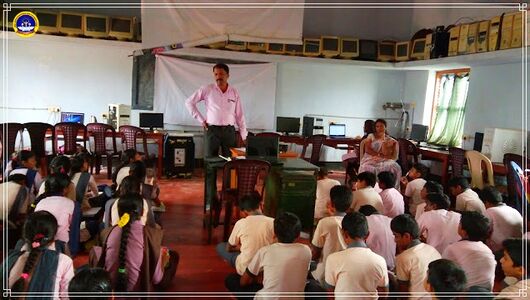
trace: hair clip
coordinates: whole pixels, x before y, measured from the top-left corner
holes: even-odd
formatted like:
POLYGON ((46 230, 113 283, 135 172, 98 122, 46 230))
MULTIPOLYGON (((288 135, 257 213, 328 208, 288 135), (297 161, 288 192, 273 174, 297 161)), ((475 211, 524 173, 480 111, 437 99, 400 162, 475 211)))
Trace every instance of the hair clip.
POLYGON ((33 242, 32 243, 32 248, 37 248, 41 246, 41 243, 37 241, 33 242))
POLYGON ((65 174, 66 173, 64 167, 61 167, 60 169, 60 173, 63 174, 65 174))
POLYGON ((122 273, 126 273, 126 269, 124 268, 118 268, 118 272, 124 274, 122 273))
POLYGON ((24 279, 25 280, 27 280, 29 278, 29 274, 27 273, 22 273, 20 277, 24 279))
POLYGON ((122 228, 126 225, 127 225, 130 220, 130 215, 128 213, 124 213, 121 217, 118 222, 118 226, 121 228, 122 228))
POLYGON ((45 235, 41 233, 37 233, 34 237, 34 240, 39 240, 45 237, 45 235))

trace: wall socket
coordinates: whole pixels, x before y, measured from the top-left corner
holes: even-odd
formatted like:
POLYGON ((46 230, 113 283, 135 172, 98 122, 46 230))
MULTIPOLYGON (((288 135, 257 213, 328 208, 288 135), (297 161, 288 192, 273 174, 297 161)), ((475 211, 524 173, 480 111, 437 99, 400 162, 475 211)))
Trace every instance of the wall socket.
POLYGON ((49 106, 48 108, 48 112, 59 112, 61 111, 60 107, 56 106, 49 106))

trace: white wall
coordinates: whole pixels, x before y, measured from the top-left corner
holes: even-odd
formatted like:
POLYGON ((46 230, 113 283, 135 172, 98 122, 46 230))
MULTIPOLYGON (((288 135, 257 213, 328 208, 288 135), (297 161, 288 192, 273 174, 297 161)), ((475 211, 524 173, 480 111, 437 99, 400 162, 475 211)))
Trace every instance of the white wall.
POLYGON ((133 43, 40 35, 29 38, 19 38, 14 33, 8 32, 8 92, 6 101, 7 111, 7 120, 0 121, 25 122, 48 122, 53 124, 60 121, 60 114, 48 112, 47 108, 51 106, 60 107, 62 111, 85 112, 85 123, 89 122, 91 114, 95 116, 101 121, 101 113, 105 112, 109 103, 131 104, 132 76, 132 57, 128 57, 140 44, 133 43))

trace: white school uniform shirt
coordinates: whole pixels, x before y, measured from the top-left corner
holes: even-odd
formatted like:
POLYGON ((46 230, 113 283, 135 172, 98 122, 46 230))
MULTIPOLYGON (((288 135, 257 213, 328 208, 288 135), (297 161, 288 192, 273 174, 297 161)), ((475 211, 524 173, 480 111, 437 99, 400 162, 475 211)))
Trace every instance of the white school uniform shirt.
MULTIPOLYGON (((43 179, 39 172, 36 172, 36 174, 34 178, 34 182, 33 183, 31 192, 35 194, 35 192, 38 192, 43 183, 43 179)), ((9 172, 9 176, 13 175, 14 174, 18 174, 27 175, 28 169, 26 168, 20 168, 12 170, 9 172)))
POLYGON ((341 231, 341 223, 344 216, 330 216, 322 219, 318 222, 312 241, 313 246, 322 249, 321 256, 316 268, 312 273, 313 277, 322 284, 324 283, 325 268, 325 264, 328 256, 333 253, 346 249, 347 245, 344 241, 341 231))
POLYGON ((419 298, 429 298, 429 295, 424 288, 424 282, 426 278, 429 263, 433 261, 441 258, 440 253, 433 247, 424 243, 419 244, 409 248, 404 251, 396 257, 396 274, 397 280, 403 281, 407 281, 410 283, 409 292, 414 293, 410 295, 419 298))
POLYGON ((353 196, 352 209, 357 212, 362 206, 366 205, 370 205, 374 207, 380 214, 384 213, 384 209, 382 200, 380 195, 376 191, 373 187, 370 186, 354 191, 353 196))
POLYGON ((129 166, 124 166, 119 170, 117 175, 116 176, 116 177, 117 191, 121 183, 125 177, 129 176, 130 168, 129 166))
POLYGON ((383 257, 384 258, 389 269, 393 269, 395 265, 395 261, 396 245, 393 233, 390 227, 390 224, 392 219, 384 215, 378 214, 373 214, 366 217, 368 222, 369 231, 369 235, 366 241, 367 246, 375 253, 383 257))
POLYGON ((415 221, 419 220, 420 216, 425 212, 426 203, 425 202, 420 204, 416 207, 415 221))
POLYGON ((421 191, 423 188, 426 182, 426 180, 422 178, 417 178, 407 183, 404 195, 407 197, 410 197, 409 211, 413 217, 416 213, 416 208, 420 203, 424 203, 423 199, 421 197, 421 191))
MULTIPOLYGON (((120 217, 119 216, 118 206, 119 198, 112 204, 111 211, 111 226, 117 225, 119 221, 120 217)), ((146 200, 142 198, 143 202, 143 213, 140 219, 141 223, 146 226, 149 210, 149 206, 146 200)))
POLYGON ((393 188, 388 188, 378 193, 381 197, 384 209, 384 213, 383 214, 391 218, 393 218, 404 213, 404 203, 403 196, 397 189, 393 188))
MULTIPOLYGON (((90 205, 88 199, 95 197, 99 194, 96 182, 93 176, 90 174, 89 180, 86 188, 82 202, 82 206, 81 209, 84 210, 90 208, 90 205)), ((79 172, 74 174, 71 178, 71 182, 75 184, 76 188, 82 173, 80 172, 79 172)))
POLYGON ((340 182, 336 180, 328 178, 322 179, 317 181, 316 195, 315 206, 314 218, 319 219, 323 218, 327 216, 327 204, 330 200, 330 190, 335 186, 340 185, 340 182))
POLYGON ((469 188, 457 196, 456 195, 455 211, 475 211, 479 212, 485 216, 486 209, 483 203, 476 192, 469 188))
MULTIPOLYGON (((57 269, 55 273, 54 272, 55 278, 53 297, 55 299, 67 299, 66 295, 62 296, 59 296, 59 293, 68 293, 68 287, 71 280, 74 276, 74 270, 73 263, 72 259, 63 253, 59 253, 57 269)), ((9 273, 9 287, 11 288, 14 284, 20 277, 22 273, 25 263, 29 255, 29 251, 25 251, 14 264, 13 267, 9 273)), ((55 244, 53 243, 47 248, 51 250, 55 250, 55 244)), ((29 250, 28 245, 24 245, 21 250, 29 250)))
POLYGON ((493 288, 496 263, 494 255, 490 249, 484 243, 466 240, 462 240, 448 246, 445 250, 442 256, 459 264, 465 272, 467 279, 467 288, 474 286, 480 286, 490 290, 493 288))
POLYGON ((58 227, 55 239, 68 243, 69 241, 69 231, 73 213, 74 209, 74 201, 65 197, 59 196, 50 196, 52 197, 47 197, 39 201, 35 208, 35 211, 47 211, 53 215, 57 219, 58 227))
POLYGON ((274 219, 263 215, 250 215, 237 221, 229 238, 228 243, 233 246, 241 245, 240 250, 240 254, 237 256, 235 264, 236 270, 239 275, 243 275, 249 263, 259 249, 264 246, 270 245, 274 239, 274 224, 273 226, 274 219))
MULTIPOLYGON (((366 247, 355 246, 349 247, 345 250, 331 254, 327 259, 326 266, 325 280, 327 284, 334 287, 334 293, 336 298, 340 297, 342 293, 354 293, 364 296, 363 299, 378 299, 377 287, 385 287, 389 285, 388 273, 385 259, 366 247)), ((352 295, 344 294, 341 297, 347 297, 352 295)))
POLYGON ((263 288, 257 292, 254 299, 282 299, 279 293, 286 292, 291 293, 289 299, 304 299, 304 292, 306 281, 311 259, 311 251, 308 246, 298 243, 275 243, 261 248, 252 259, 247 268, 250 273, 256 275, 263 271, 263 288))
MULTIPOLYGON (((0 220, 3 220, 4 212, 7 217, 11 209, 21 188, 25 188, 25 187, 15 182, 11 181, 9 182, 5 182, 0 184, 0 197, 3 198, 4 192, 7 193, 7 199, 3 201, 4 205, 1 205, 0 212, 0 220)), ((30 199, 29 192, 26 198, 21 206, 19 213, 23 214, 27 213, 27 208, 29 204, 30 199)))
POLYGON ((426 243, 434 247, 439 253, 443 253, 447 246, 460 240, 461 238, 458 232, 458 228, 462 214, 455 212, 442 209, 438 209, 425 212, 417 219, 418 226, 421 234, 426 238, 426 243))
POLYGON ((488 241, 488 245, 494 252, 503 249, 502 242, 508 238, 518 238, 522 236, 523 219, 520 213, 515 209, 505 204, 504 204, 486 209, 486 216, 491 221, 492 227, 492 234, 490 240, 488 241))
POLYGON ((516 283, 505 288, 494 298, 497 299, 528 299, 528 296, 524 298, 523 298, 521 293, 528 293, 528 289, 530 286, 530 279, 523 279, 525 280, 521 280, 516 283))

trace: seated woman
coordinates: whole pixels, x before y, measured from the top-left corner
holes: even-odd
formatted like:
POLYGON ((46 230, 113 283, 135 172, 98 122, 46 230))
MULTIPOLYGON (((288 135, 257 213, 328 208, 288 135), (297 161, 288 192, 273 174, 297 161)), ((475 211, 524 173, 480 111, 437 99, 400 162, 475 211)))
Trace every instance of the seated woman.
MULTIPOLYGON (((356 173, 355 174, 355 169, 357 169, 359 165, 359 151, 356 147, 356 149, 343 155, 342 156, 342 162, 344 166, 349 177, 351 178, 355 177, 356 173)), ((364 122, 364 126, 363 128, 364 134, 360 141, 365 140, 369 135, 374 133, 374 129, 375 123, 373 120, 369 119, 364 122)))
MULTIPOLYGON (((378 119, 375 123, 375 134, 369 134, 364 141, 363 147, 364 153, 361 158, 359 170, 359 173, 367 171, 376 174, 383 171, 388 171, 394 174, 397 178, 401 178, 402 171, 396 161, 398 156, 399 147, 397 141, 388 135, 386 133, 386 121, 382 119, 378 119)), ((397 182, 396 188, 399 189, 399 181, 395 181, 397 182)))

